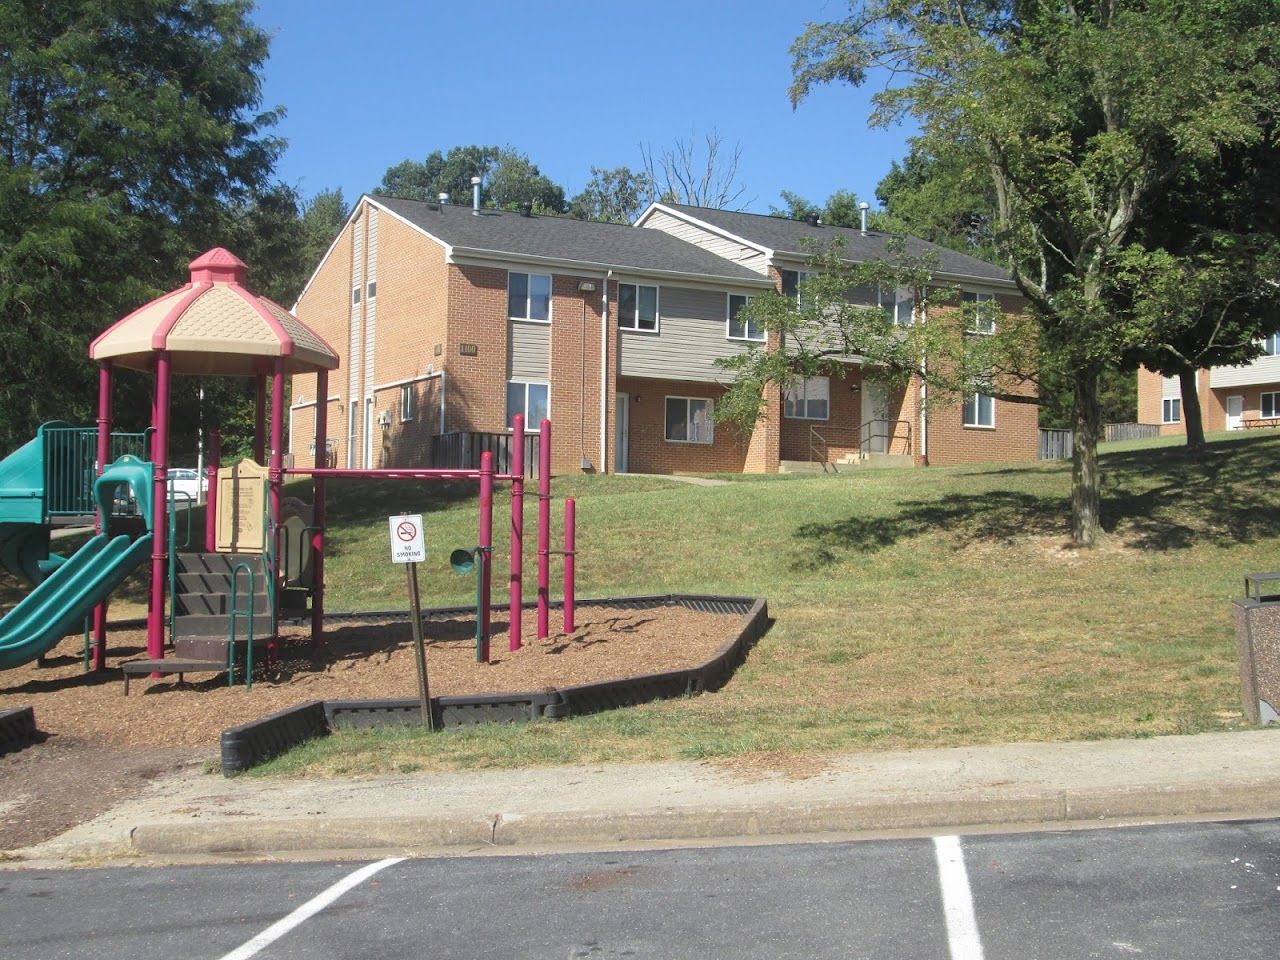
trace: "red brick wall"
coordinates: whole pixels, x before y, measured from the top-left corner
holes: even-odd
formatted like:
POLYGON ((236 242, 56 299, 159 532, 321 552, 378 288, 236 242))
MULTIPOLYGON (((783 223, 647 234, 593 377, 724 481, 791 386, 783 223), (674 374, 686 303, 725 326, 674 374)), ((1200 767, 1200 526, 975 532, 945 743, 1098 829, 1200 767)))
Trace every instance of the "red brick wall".
MULTIPOLYGON (((345 447, 346 425, 342 412, 345 408, 347 375, 346 354, 348 340, 351 261, 353 254, 353 230, 346 227, 295 307, 296 315, 330 344, 342 359, 339 368, 329 373, 328 393, 340 397, 340 401, 330 405, 327 429, 330 437, 339 438, 340 446, 345 447)), ((314 436, 314 411, 303 409, 294 412, 293 433, 289 440, 289 451, 296 466, 314 466, 309 448, 314 436)), ((314 374, 301 374, 291 378, 291 396, 294 402, 316 399, 316 378, 314 374)), ((346 458, 344 449, 339 456, 346 458)))
POLYGON ((667 397, 709 398, 715 403, 725 390, 717 384, 634 378, 624 378, 619 381, 619 392, 626 392, 631 398, 630 419, 629 471, 639 473, 658 473, 744 472, 747 465, 748 441, 728 425, 715 424, 712 444, 672 442, 665 439, 665 402, 667 397))
POLYGON ((863 376, 860 368, 849 366, 844 379, 832 377, 829 384, 829 419, 825 421, 781 417, 781 460, 811 460, 810 448, 811 428, 826 440, 829 459, 836 460, 847 454, 856 454, 859 449, 862 418, 861 399, 863 376))

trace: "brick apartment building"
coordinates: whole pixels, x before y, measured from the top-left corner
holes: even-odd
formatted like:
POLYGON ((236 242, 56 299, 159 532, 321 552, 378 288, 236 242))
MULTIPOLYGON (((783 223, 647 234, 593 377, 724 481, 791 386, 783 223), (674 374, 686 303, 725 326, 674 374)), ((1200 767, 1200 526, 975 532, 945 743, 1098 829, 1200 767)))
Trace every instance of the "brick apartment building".
MULTIPOLYGON (((1263 342, 1264 355, 1248 364, 1200 369, 1197 374, 1197 390, 1204 431, 1238 430, 1253 427, 1280 427, 1280 333, 1269 335, 1263 342)), ((1138 423, 1159 424, 1161 434, 1186 434, 1182 405, 1180 378, 1167 378, 1141 367, 1138 372, 1138 423)))
MULTIPOLYGON (((362 197, 299 298, 295 313, 339 351, 343 367, 329 379, 329 461, 337 466, 375 467, 425 464, 454 437, 506 433, 513 413, 524 413, 532 430, 544 415, 554 421, 554 472, 776 472, 788 461, 810 461, 814 435, 820 435, 829 457, 894 455, 937 464, 1036 458, 1036 408, 975 395, 922 412, 918 382, 893 392, 863 377, 861 365, 851 358, 844 379, 812 378, 791 391, 767 390, 764 414, 749 437, 714 422, 714 408, 730 376, 714 361, 765 343, 763 332, 748 328, 735 317, 747 299, 769 289, 793 291, 807 263, 806 238, 821 242, 841 236, 853 261, 886 257, 888 236, 758 215, 654 203, 633 226, 371 196, 362 197)), ((941 278, 1008 311, 1021 304, 1005 272, 974 258, 908 238, 908 252, 936 254, 941 278)), ((296 376, 292 384, 290 440, 314 436, 315 376, 296 376)), ((289 452, 299 466, 316 462, 309 438, 289 452)), ((910 303, 884 303, 909 317, 910 303)))

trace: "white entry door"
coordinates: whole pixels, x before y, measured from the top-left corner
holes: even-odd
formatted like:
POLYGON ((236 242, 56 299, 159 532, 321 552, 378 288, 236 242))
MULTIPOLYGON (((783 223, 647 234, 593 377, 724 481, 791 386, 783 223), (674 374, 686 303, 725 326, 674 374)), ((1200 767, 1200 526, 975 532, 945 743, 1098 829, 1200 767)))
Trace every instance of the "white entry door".
POLYGON ((615 399, 615 472, 626 473, 629 469, 629 413, 630 395, 626 393, 617 393, 615 399))
POLYGON ((1226 406, 1226 430, 1238 430, 1243 428, 1243 397, 1238 395, 1227 397, 1225 402, 1226 406))
POLYGON ((885 453, 887 449, 888 411, 888 398, 885 384, 864 381, 862 393, 862 408, 861 415, 865 431, 861 439, 869 439, 868 453, 885 453))

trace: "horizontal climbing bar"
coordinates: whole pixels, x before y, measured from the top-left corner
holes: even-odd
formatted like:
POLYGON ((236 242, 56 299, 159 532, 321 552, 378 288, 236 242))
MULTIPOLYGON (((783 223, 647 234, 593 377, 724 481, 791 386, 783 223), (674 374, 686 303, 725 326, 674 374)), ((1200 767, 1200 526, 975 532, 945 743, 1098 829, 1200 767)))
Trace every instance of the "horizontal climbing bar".
MULTIPOLYGON (((378 479, 427 479, 450 480, 480 480, 481 470, 406 468, 363 469, 347 468, 286 468, 282 472, 287 475, 323 478, 378 479)), ((494 480, 511 480, 517 477, 513 474, 492 473, 494 480)))

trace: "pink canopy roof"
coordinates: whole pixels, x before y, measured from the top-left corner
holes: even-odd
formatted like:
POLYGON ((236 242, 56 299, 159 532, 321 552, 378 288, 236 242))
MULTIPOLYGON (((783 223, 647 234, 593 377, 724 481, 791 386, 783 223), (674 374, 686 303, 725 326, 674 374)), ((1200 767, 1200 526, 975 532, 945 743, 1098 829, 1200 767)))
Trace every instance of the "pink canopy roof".
POLYGON ((97 337, 88 348, 92 360, 112 360, 116 365, 147 371, 158 351, 169 351, 173 373, 246 376, 269 372, 273 358, 284 357, 286 374, 337 369, 340 359, 330 346, 317 334, 280 305, 250 292, 244 285, 248 270, 245 264, 224 248, 214 248, 190 263, 190 282, 134 311, 97 337))

